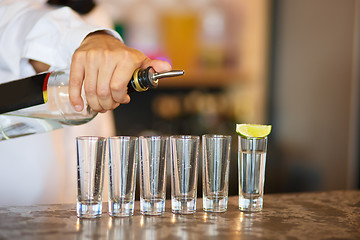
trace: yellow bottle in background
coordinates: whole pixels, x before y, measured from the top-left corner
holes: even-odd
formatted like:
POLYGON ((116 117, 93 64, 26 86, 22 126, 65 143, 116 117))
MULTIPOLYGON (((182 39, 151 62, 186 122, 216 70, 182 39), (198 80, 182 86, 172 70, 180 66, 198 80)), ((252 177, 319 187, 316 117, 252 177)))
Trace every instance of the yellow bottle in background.
POLYGON ((164 46, 165 51, 169 57, 174 68, 179 68, 186 69, 193 68, 196 64, 198 52, 198 18, 196 14, 191 11, 183 11, 185 10, 177 12, 177 11, 165 13, 163 14, 161 23, 162 33, 162 39, 164 46))

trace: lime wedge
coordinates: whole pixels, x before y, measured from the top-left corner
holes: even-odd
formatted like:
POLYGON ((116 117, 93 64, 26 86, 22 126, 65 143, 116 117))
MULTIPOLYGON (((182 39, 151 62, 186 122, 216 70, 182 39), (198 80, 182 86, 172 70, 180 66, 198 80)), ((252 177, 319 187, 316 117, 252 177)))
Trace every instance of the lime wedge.
POLYGON ((271 131, 272 126, 270 125, 249 124, 236 124, 236 132, 240 135, 247 138, 251 137, 258 138, 265 137, 269 135, 271 131))

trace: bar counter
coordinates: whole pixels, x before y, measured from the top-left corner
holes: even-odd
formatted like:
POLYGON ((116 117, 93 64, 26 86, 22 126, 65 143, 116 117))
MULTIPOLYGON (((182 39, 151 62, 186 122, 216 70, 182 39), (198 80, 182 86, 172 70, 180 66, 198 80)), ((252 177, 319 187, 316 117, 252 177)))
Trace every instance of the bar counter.
POLYGON ((280 194, 264 194, 264 208, 262 212, 252 213, 246 213, 238 210, 238 196, 229 197, 228 211, 224 213, 205 213, 202 209, 202 199, 198 199, 196 213, 191 215, 176 215, 171 213, 169 199, 166 203, 166 213, 161 216, 142 216, 139 211, 139 202, 136 202, 135 215, 131 217, 117 218, 108 217, 106 202, 104 208, 103 217, 96 219, 80 219, 76 218, 75 204, 43 205, 16 207, 0 207, 0 239, 172 239, 257 239, 360 239, 360 191, 332 191, 330 192, 280 194))

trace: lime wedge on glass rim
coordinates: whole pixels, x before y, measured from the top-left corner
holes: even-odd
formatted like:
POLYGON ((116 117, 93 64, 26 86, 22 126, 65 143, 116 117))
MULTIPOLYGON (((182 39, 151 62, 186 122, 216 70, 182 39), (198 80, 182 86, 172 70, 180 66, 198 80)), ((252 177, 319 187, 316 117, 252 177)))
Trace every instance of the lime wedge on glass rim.
POLYGON ((270 125, 250 124, 236 124, 236 132, 241 136, 247 138, 262 138, 267 136, 270 134, 272 126, 270 125))

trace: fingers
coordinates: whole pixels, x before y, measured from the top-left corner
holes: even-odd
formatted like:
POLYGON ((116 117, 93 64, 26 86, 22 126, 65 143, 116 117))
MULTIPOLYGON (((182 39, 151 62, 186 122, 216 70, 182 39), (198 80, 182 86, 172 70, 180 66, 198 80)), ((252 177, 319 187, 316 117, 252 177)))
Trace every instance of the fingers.
POLYGON ((70 69, 69 92, 70 101, 76 111, 82 111, 84 103, 81 97, 81 89, 84 84, 86 99, 90 107, 94 110, 100 112, 114 109, 123 103, 129 103, 130 97, 127 93, 127 85, 132 76, 134 71, 138 68, 145 68, 152 66, 156 72, 164 72, 172 70, 170 64, 164 61, 158 60, 151 60, 139 51, 128 47, 118 40, 106 34, 92 34, 84 40, 80 47, 74 53, 70 69))
POLYGON ((85 94, 87 102, 94 111, 96 111, 100 112, 104 110, 102 107, 98 98, 97 92, 98 78, 99 71, 98 67, 98 63, 93 63, 92 65, 88 63, 85 69, 84 86, 85 94))
POLYGON ((111 95, 114 101, 118 103, 128 103, 130 102, 130 98, 127 92, 127 85, 133 73, 133 68, 123 68, 117 67, 119 68, 116 68, 113 74, 110 85, 111 93, 111 95))
MULTIPOLYGON (((81 97, 81 92, 82 84, 84 84, 85 95, 88 105, 95 111, 100 112, 104 112, 108 110, 113 110, 121 104, 125 104, 130 102, 130 97, 127 92, 127 85, 133 74, 134 70, 140 67, 136 64, 128 65, 121 64, 115 65, 112 61, 108 61, 102 58, 91 58, 91 60, 85 60, 86 64, 72 64, 70 76, 69 89, 70 101, 76 111, 81 111, 83 108, 83 100, 81 97)), ((165 72, 171 70, 171 65, 163 61, 146 59, 141 63, 141 68, 145 68, 148 66, 152 66, 156 72, 165 72)))
POLYGON ((84 105, 83 100, 81 96, 81 93, 84 76, 84 72, 85 70, 83 65, 77 63, 77 59, 73 57, 72 63, 70 68, 69 85, 69 98, 70 102, 76 111, 82 111, 84 105))
POLYGON ((76 111, 81 111, 83 108, 83 101, 81 97, 81 89, 83 84, 84 86, 85 95, 88 104, 94 111, 103 112, 114 109, 120 105, 120 103, 127 103, 131 100, 127 93, 127 84, 132 75, 132 69, 135 67, 126 67, 116 66, 113 61, 97 56, 97 58, 86 56, 88 57, 84 60, 85 64, 75 64, 75 61, 72 62, 71 75, 69 83, 69 88, 70 100, 76 111))
POLYGON ((112 79, 115 66, 112 61, 108 61, 108 59, 105 59, 104 64, 99 67, 99 69, 97 79, 97 87, 96 92, 98 101, 100 105, 103 110, 110 110, 114 109, 113 107, 116 103, 113 99, 111 92, 110 85, 110 83, 112 79))

